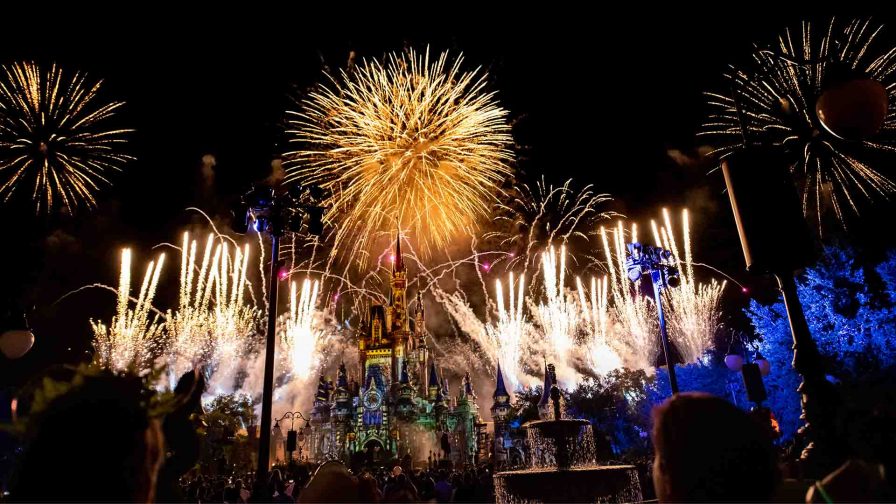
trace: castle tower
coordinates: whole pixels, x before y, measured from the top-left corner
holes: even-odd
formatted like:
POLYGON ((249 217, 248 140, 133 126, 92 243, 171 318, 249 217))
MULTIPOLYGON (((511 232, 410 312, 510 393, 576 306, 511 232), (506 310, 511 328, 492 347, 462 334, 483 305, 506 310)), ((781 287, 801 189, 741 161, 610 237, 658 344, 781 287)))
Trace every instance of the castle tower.
POLYGON ((437 396, 441 393, 441 386, 434 360, 431 360, 430 363, 428 375, 427 399, 431 401, 435 401, 437 396))
POLYGON ((482 429, 484 425, 481 421, 469 371, 463 377, 456 405, 452 414, 459 426, 458 431, 458 448, 463 448, 461 454, 462 462, 472 462, 476 460, 480 435, 476 428, 482 429))
POLYGON ((393 349, 392 354, 392 383, 398 382, 406 360, 406 350, 409 333, 409 317, 407 311, 406 297, 407 277, 400 245, 400 232, 396 238, 390 283, 389 306, 387 310, 387 319, 386 326, 387 330, 392 336, 393 349))
POLYGON ((462 396, 468 400, 475 403, 476 396, 473 387, 471 379, 469 372, 466 372, 463 379, 462 386, 462 396))
POLYGON ((396 238, 396 243, 394 251, 394 259, 392 265, 392 273, 390 283, 391 289, 390 296, 392 311, 392 315, 391 326, 387 329, 390 331, 397 331, 406 330, 408 323, 407 307, 405 294, 407 286, 407 278, 400 245, 400 233, 396 238))
POLYGON ((507 391, 499 363, 498 362, 496 381, 496 386, 493 396, 493 404, 491 408, 491 412, 494 423, 494 428, 493 459, 496 467, 503 468, 508 459, 509 434, 508 425, 509 417, 511 412, 510 397, 507 391))
POLYGON ((338 367, 337 379, 333 396, 333 406, 331 409, 331 414, 336 421, 341 422, 345 422, 351 414, 351 393, 348 381, 347 372, 344 362, 338 367))
POLYGON ((416 419, 417 414, 415 403, 416 395, 416 391, 411 383, 407 368, 406 362, 400 374, 398 393, 398 399, 396 405, 396 413, 399 418, 406 421, 412 421, 416 419))
POLYGON ((500 365, 498 362, 496 381, 496 388, 493 394, 493 404, 491 408, 492 417, 496 424, 496 429, 498 424, 506 421, 511 409, 510 400, 510 396, 507 391, 500 365))
POLYGON ((538 404, 539 417, 543 420, 548 420, 553 419, 553 404, 550 396, 551 388, 554 384, 554 365, 545 362, 545 375, 544 379, 543 392, 538 404))
POLYGON ((422 295, 419 289, 416 295, 415 312, 415 321, 414 328, 416 337, 422 337, 425 332, 425 308, 422 301, 422 295))

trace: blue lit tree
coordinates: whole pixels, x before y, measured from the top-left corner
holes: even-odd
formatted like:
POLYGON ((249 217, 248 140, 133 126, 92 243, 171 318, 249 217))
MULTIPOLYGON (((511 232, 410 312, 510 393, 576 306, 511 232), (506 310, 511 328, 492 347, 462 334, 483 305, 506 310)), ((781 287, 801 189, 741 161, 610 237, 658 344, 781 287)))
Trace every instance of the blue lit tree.
MULTIPOLYGON (((826 366, 831 381, 839 383, 848 408, 863 408, 862 401, 880 399, 880 394, 871 391, 888 382, 896 354, 896 310, 896 255, 892 254, 870 274, 880 277, 880 289, 870 287, 863 269, 847 249, 828 247, 818 265, 807 270, 798 281, 798 291, 809 326, 826 366)), ((759 336, 759 349, 772 365, 772 372, 765 380, 770 406, 778 418, 785 439, 793 436, 800 423, 800 398, 796 391, 801 379, 791 367, 792 340, 785 309, 782 301, 769 306, 753 301, 746 312, 759 336)))

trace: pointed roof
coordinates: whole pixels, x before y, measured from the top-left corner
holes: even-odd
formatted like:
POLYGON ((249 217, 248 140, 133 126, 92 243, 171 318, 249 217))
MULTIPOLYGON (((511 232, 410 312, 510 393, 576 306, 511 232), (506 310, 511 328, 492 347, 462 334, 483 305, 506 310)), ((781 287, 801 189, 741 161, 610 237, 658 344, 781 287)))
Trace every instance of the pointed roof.
POLYGON ((409 383, 410 382, 408 373, 407 364, 406 362, 402 362, 402 366, 399 381, 400 384, 404 385, 409 383))
POLYGON ((538 404, 539 407, 551 404, 551 399, 550 394, 551 388, 554 383, 552 378, 553 364, 547 364, 545 360, 545 374, 543 390, 542 396, 538 404))
POLYGON ((497 366, 496 388, 492 397, 496 400, 500 397, 510 398, 508 394, 499 362, 497 366))
POLYGON ((393 272, 404 272, 404 267, 403 260, 400 245, 400 231, 396 236, 396 242, 394 251, 393 272))
POLYGON ((416 301, 415 312, 420 318, 425 317, 425 309, 422 300, 422 293, 418 290, 416 294, 416 301))
POLYGON ((342 388, 347 388, 348 386, 347 373, 346 368, 344 362, 342 362, 339 367, 337 377, 337 387, 342 388))
POLYGON ((329 386, 327 381, 324 375, 320 375, 317 391, 315 397, 315 401, 325 401, 329 400, 329 386))
POLYGON ((441 387, 439 383, 439 379, 434 360, 430 360, 430 366, 428 383, 428 387, 432 388, 433 387, 437 388, 441 391, 441 387))
POLYGON ((465 397, 472 398, 476 398, 475 392, 474 392, 471 379, 469 372, 466 372, 463 381, 463 393, 465 397))

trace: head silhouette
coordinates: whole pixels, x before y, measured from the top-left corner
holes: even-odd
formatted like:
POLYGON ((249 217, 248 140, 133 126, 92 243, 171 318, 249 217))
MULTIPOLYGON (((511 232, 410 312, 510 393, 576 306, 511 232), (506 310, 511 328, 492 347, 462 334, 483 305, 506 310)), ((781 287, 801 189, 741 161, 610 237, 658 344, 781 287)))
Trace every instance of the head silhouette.
POLYGON ((761 426, 746 413, 724 400, 708 394, 698 393, 685 393, 675 395, 654 409, 653 437, 655 456, 653 471, 654 485, 660 502, 750 501, 755 502, 769 501, 777 483, 776 461, 771 441, 761 426))
POLYGON ((164 448, 160 422, 150 417, 147 407, 147 397, 141 378, 102 374, 85 376, 68 391, 50 401, 43 411, 32 414, 29 420, 24 452, 17 474, 12 496, 14 501, 123 502, 153 502, 156 480, 164 448), (46 470, 51 466, 58 469, 51 474, 46 470))

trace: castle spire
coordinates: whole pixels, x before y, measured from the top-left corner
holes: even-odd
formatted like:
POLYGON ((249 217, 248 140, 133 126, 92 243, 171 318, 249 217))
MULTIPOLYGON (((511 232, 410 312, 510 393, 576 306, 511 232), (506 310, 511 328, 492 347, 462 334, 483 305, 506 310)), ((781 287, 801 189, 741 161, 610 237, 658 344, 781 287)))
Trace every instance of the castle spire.
POLYGON ((399 382, 400 384, 405 385, 410 383, 408 371, 407 367, 407 363, 402 363, 402 365, 399 382))
POLYGON ((496 387, 493 395, 493 399, 497 402, 499 402, 499 398, 507 398, 503 402, 509 399, 509 395, 507 391, 503 376, 500 366, 500 361, 497 366, 496 387))
POLYGON ((463 379, 463 392, 464 396, 471 399, 475 399, 476 397, 469 372, 466 372, 463 379))
POLYGON ((555 373, 553 364, 548 364, 545 359, 545 375, 542 395, 538 405, 539 413, 542 419, 550 419, 553 413, 551 396, 550 398, 551 389, 554 384, 555 373))
POLYGON ((343 361, 338 368, 337 381, 337 387, 347 389, 348 387, 347 370, 343 361))
POLYGON ((393 268, 392 266, 393 273, 401 272, 405 272, 403 261, 400 245, 400 230, 396 236, 396 242, 394 252, 393 268))
POLYGON ((442 371, 442 385, 443 393, 446 397, 450 397, 450 391, 447 378, 442 371))
POLYGON ((501 426, 507 420, 511 410, 510 397, 507 391, 499 361, 497 366, 496 381, 496 388, 493 395, 493 403, 491 409, 492 417, 496 424, 496 433, 500 432, 501 426))
POLYGON ((315 396, 315 400, 321 402, 325 402, 329 400, 329 386, 324 375, 321 373, 319 380, 317 391, 315 396))
POLYGON ((430 360, 430 367, 428 385, 431 389, 433 387, 440 388, 439 380, 437 371, 434 360, 430 360))

